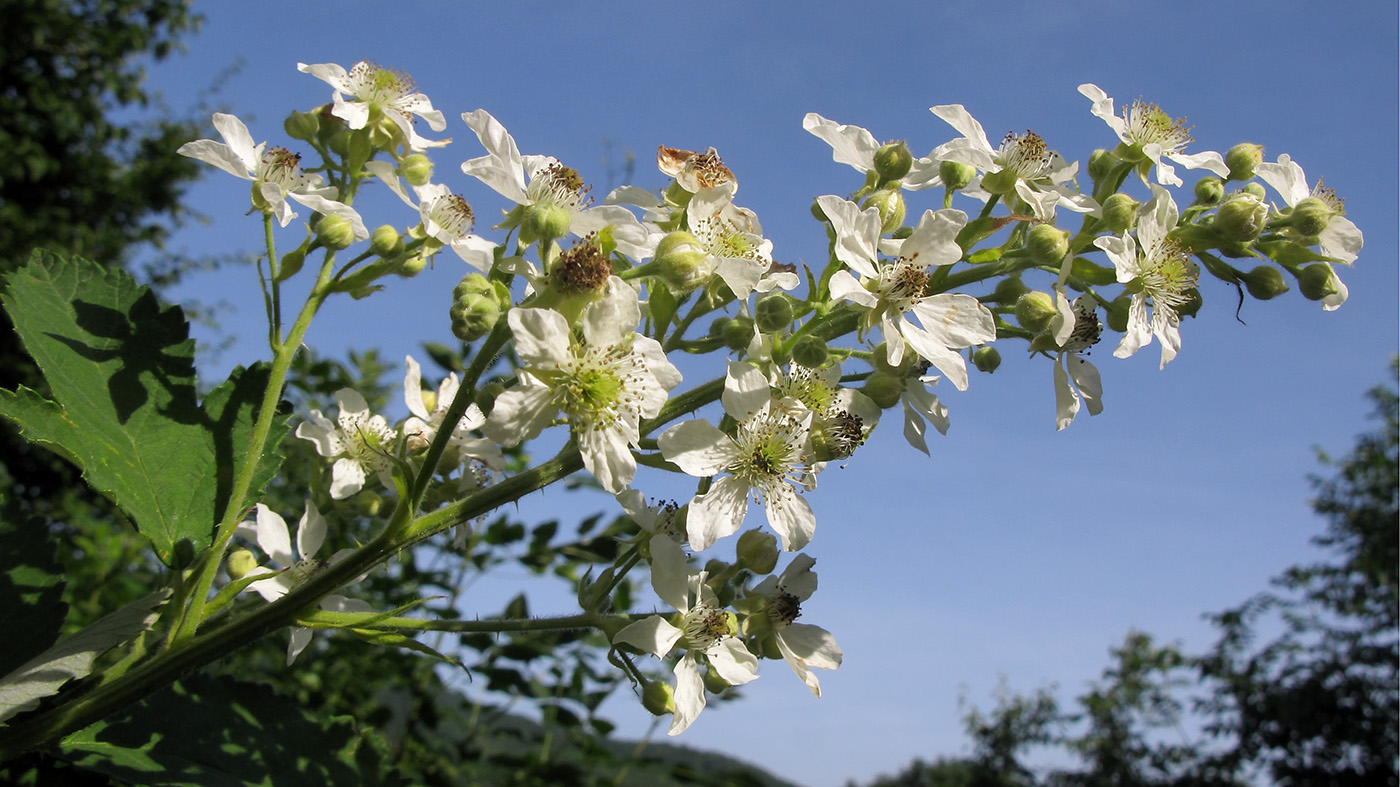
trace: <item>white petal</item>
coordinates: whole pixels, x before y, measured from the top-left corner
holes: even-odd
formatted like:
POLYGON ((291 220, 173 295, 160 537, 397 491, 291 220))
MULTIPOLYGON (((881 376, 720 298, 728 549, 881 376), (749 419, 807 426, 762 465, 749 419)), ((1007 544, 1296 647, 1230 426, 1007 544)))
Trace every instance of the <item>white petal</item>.
POLYGON ((585 468, 596 478, 604 489, 615 494, 628 487, 636 474, 636 460, 631 451, 627 437, 618 428, 593 428, 576 431, 580 451, 585 468))
POLYGON ((223 113, 214 113, 213 124, 227 144, 230 150, 243 164, 246 172, 254 172, 260 162, 261 150, 254 142, 246 126, 234 115, 223 113))
POLYGON ((965 362, 961 354, 947 347, 942 337, 920 328, 907 320, 902 320, 899 325, 899 331, 912 349, 945 375, 960 392, 968 388, 968 376, 965 362))
POLYGON ((747 512, 749 485, 731 475, 720 479, 704 494, 692 499, 686 518, 688 541, 694 551, 705 551, 718 539, 731 535, 739 529, 747 512))
POLYGON ((745 362, 728 362, 724 391, 721 398, 725 412, 740 422, 744 421, 767 406, 772 397, 768 378, 755 367, 745 362))
POLYGON ((1148 317, 1145 298, 1142 293, 1134 294, 1130 302, 1128 320, 1125 334, 1113 353, 1115 357, 1124 358, 1132 356, 1139 349, 1151 340, 1151 327, 1148 317))
POLYGON ((1071 354, 1067 360, 1068 371, 1075 385, 1083 397, 1088 410, 1091 416, 1101 413, 1103 408, 1102 399, 1102 384, 1099 372, 1093 364, 1076 354, 1071 354))
POLYGON ((244 180, 252 180, 251 170, 227 145, 210 140, 196 140, 183 145, 177 150, 178 154, 209 164, 244 180))
POLYGON ((878 297, 873 293, 867 290, 846 270, 837 270, 830 278, 828 283, 831 299, 844 299, 869 308, 874 308, 878 303, 878 297))
POLYGON ((651 552, 651 583, 654 590, 660 598, 675 609, 684 612, 689 610, 689 587, 693 576, 683 549, 674 540, 662 534, 656 534, 648 541, 651 552))
POLYGON ((482 429, 484 434, 499 445, 512 446, 535 437, 552 421, 558 410, 554 403, 552 390, 546 385, 535 382, 508 390, 497 398, 491 413, 482 429))
POLYGON ((819 680, 803 660, 793 652, 784 638, 785 631, 780 631, 775 637, 780 653, 785 661, 793 671, 803 682, 816 697, 821 698, 821 693, 819 680))
POLYGON ((930 111, 950 125, 978 148, 991 153, 992 148, 982 126, 967 111, 963 105, 958 104, 931 106, 930 111))
POLYGON ((568 322, 563 315, 553 310, 533 308, 515 308, 508 312, 507 318, 513 333, 516 351, 526 367, 554 368, 568 360, 570 351, 570 331, 568 322))
POLYGON ((815 563, 814 559, 804 553, 799 553, 789 564, 780 575, 779 581, 785 590, 800 601, 805 601, 816 591, 818 583, 817 574, 811 570, 815 563))
POLYGON ((586 342, 593 347, 610 347, 621 343, 632 334, 640 321, 640 310, 636 292, 618 277, 610 276, 607 282, 607 291, 603 298, 588 305, 583 312, 582 327, 586 342))
POLYGON ((798 623, 793 623, 778 631, 778 638, 790 649, 793 654, 804 661, 809 666, 821 669, 838 669, 842 662, 842 651, 832 635, 822 627, 798 623))
POLYGON ((1062 430, 1072 423, 1080 407, 1080 400, 1078 395, 1069 383, 1069 378, 1058 359, 1054 366, 1053 376, 1056 404, 1056 430, 1062 430))
POLYGON ((614 644, 628 644, 661 658, 671 650, 675 643, 685 633, 680 629, 672 625, 659 615, 651 615, 628 625, 613 636, 614 644))
POLYGON ((317 553, 324 541, 327 529, 326 521, 320 513, 312 500, 308 497, 306 507, 298 526, 297 539, 297 550, 301 560, 310 559, 317 553))
POLYGON ((421 382, 421 366, 410 356, 405 356, 405 365, 406 371, 403 387, 405 403, 410 413, 424 421, 430 420, 430 415, 424 403, 421 382))
POLYGON ((673 736, 680 734, 693 723, 705 706, 705 692, 702 678, 699 673, 698 666, 693 657, 687 655, 678 661, 674 670, 676 684, 673 699, 675 707, 672 723, 667 734, 673 736))
POLYGON ((970 295, 944 293, 922 298, 916 302, 912 310, 917 314, 924 328, 938 337, 945 346, 953 348, 962 348, 994 341, 996 337, 995 320, 989 309, 970 295))
POLYGON ((311 629, 303 628, 293 628, 290 632, 290 638, 285 665, 290 666, 301 652, 308 646, 312 638, 313 633, 311 629))
POLYGON ((292 567, 298 560, 293 553, 289 531, 284 519, 265 505, 260 503, 256 505, 256 520, 257 540, 260 548, 275 561, 284 567, 292 567))
POLYGON ((342 458, 335 462, 332 469, 332 483, 330 489, 331 497, 337 500, 344 499, 356 493, 363 487, 366 477, 364 467, 358 462, 348 458, 342 458))
POLYGON ((874 156, 880 145, 869 131, 858 126, 838 124, 823 117, 816 113, 809 113, 804 117, 802 125, 804 129, 826 142, 833 148, 833 160, 850 166, 864 173, 874 168, 874 156))
MULTIPOLYGON (((648 337, 636 335, 633 340, 633 352, 639 355, 643 358, 648 369, 662 388, 668 391, 675 388, 682 380, 682 376, 678 369, 669 361, 660 343, 648 337)), ((644 411, 643 416, 648 417, 654 417, 656 412, 648 413, 644 411)))
POLYGON ((715 273, 729 288, 740 301, 744 300, 754 291, 769 265, 759 260, 744 258, 718 257, 715 264, 715 273))
POLYGON ((664 458, 680 467, 686 473, 699 478, 708 477, 720 472, 734 459, 736 450, 730 437, 706 420, 697 419, 682 422, 670 428, 659 437, 658 442, 664 458))
POLYGON ((746 649, 742 641, 735 637, 723 637, 718 644, 705 651, 711 666, 726 682, 732 685, 742 685, 757 678, 758 659, 746 649))
POLYGON ((470 160, 462 164, 462 172, 477 178, 508 199, 520 204, 526 204, 523 160, 513 139, 502 125, 483 108, 470 113, 463 113, 462 118, 475 133, 488 152, 487 156, 470 160))
POLYGON ((962 257, 962 249, 956 242, 956 236, 967 223, 967 215, 959 210, 946 209, 937 211, 929 210, 924 213, 914 230, 901 246, 900 255, 916 261, 919 266, 949 265, 956 262, 962 257))
POLYGON ((808 502, 790 486, 785 483, 781 483, 769 490, 764 502, 765 510, 769 524, 780 536, 783 550, 792 551, 803 548, 809 543, 815 532, 815 516, 808 502))

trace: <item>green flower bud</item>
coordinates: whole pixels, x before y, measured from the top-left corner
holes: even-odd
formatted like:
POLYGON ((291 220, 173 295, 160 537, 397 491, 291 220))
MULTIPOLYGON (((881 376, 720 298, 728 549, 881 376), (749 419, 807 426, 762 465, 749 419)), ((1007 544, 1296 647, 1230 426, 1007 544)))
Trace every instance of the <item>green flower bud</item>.
POLYGON ((1224 157, 1225 163, 1229 170, 1228 180, 1245 181, 1251 180, 1255 175, 1255 168, 1264 160, 1264 149, 1262 145, 1251 143, 1239 143, 1230 149, 1224 157))
POLYGON ((349 247, 354 241, 354 227, 350 220, 339 216, 324 216, 317 226, 316 231, 318 239, 324 247, 335 250, 342 250, 349 247))
POLYGON ((754 310, 754 320, 760 331, 772 333, 786 329, 791 324, 793 317, 793 310, 790 298, 782 293, 772 293, 757 301, 754 310))
POLYGON ((881 232, 891 232, 903 224, 906 214, 905 202, 898 186, 893 185, 874 192, 861 201, 860 206, 862 210, 873 206, 877 208, 882 222, 881 232))
POLYGON ((434 163, 425 155, 418 152, 402 158, 396 172, 413 186, 422 186, 428 184, 434 171, 434 163))
POLYGON ((730 322, 732 318, 725 316, 720 316, 711 322, 707 334, 709 337, 718 338, 722 338, 725 326, 730 322))
POLYGON ((642 703, 644 708, 654 716, 661 716, 675 712, 674 691, 671 685, 662 681, 648 681, 645 686, 642 693, 642 703))
POLYGON ((398 256, 403 252, 404 243, 399 232, 392 225, 382 225, 374 230, 371 236, 371 242, 370 251, 378 256, 386 258, 393 258, 398 256))
POLYGON ((1118 163, 1110 151, 1105 149, 1097 149, 1089 155, 1087 167, 1088 174, 1094 181, 1098 181, 1107 176, 1118 163))
POLYGON ((492 381, 478 387, 473 401, 482 410, 483 414, 489 415, 494 407, 494 403, 498 396, 505 392, 505 386, 498 381, 492 381))
POLYGON ((1318 236, 1325 230, 1334 213, 1333 209, 1323 200, 1313 197, 1308 197, 1298 202, 1290 212, 1288 224, 1300 235, 1309 238, 1318 236))
POLYGON ((976 176, 976 168, 972 165, 949 161, 941 161, 939 168, 939 176, 947 190, 956 191, 967 187, 976 176))
POLYGON ((1038 333, 1046 329, 1057 313, 1052 295, 1041 291, 1031 291, 1022 296, 1018 300, 1015 307, 1015 315, 1018 322, 1025 329, 1034 333, 1038 333))
POLYGON ((905 389, 905 382, 903 377, 892 375, 878 370, 871 373, 862 387, 862 391, 878 406, 885 410, 898 404, 905 389))
POLYGON ((351 142, 352 132, 346 128, 342 128, 330 136, 327 142, 328 148, 335 154, 343 158, 348 156, 351 142))
POLYGON ((874 168, 882 183, 886 183, 898 180, 908 174, 912 166, 913 157, 904 141, 895 141, 883 144, 877 150, 874 156, 874 168))
POLYGON ((290 138, 306 141, 315 139, 320 129, 320 122, 317 114, 294 111, 284 120, 284 131, 290 138))
POLYGON ((994 289, 990 299, 1001 304, 1014 304, 1019 297, 1029 291, 1028 287, 1023 283, 1019 277, 1013 276, 1000 280, 994 289))
POLYGON ((421 255, 415 255, 415 256, 405 259, 394 272, 399 276, 405 278, 411 278, 422 272, 426 267, 428 262, 427 258, 421 255))
POLYGON ((1195 317, 1203 303, 1203 299, 1198 288, 1192 288, 1185 291, 1183 295, 1185 299, 1176 309, 1178 316, 1183 317, 1195 317))
POLYGON ((1300 291, 1308 300, 1319 301, 1339 292, 1335 275, 1330 266, 1325 263, 1318 262, 1303 267, 1297 276, 1300 291))
POLYGON ((256 557, 250 550, 239 548, 231 552, 226 559, 226 570, 230 578, 235 581, 248 575, 259 567, 256 557))
POLYGON ((730 688, 730 684, 722 678, 716 670, 711 667, 705 671, 702 679, 706 690, 712 694, 719 694, 730 688))
POLYGON ((1121 333, 1126 333, 1131 299, 1131 293, 1124 292, 1108 304, 1105 309, 1106 313, 1105 322, 1111 330, 1121 333))
POLYGON ((1135 224, 1141 203, 1126 194, 1116 193, 1106 199, 1102 205, 1104 228, 1116 234, 1120 234, 1131 230, 1135 224))
POLYGON ((759 575, 766 575, 774 570, 779 554, 776 538, 770 533, 757 529, 744 532, 739 538, 736 546, 737 564, 759 575))
POLYGON ((1263 186, 1257 182, 1250 182, 1241 187, 1240 192, 1250 194, 1262 200, 1266 198, 1267 194, 1263 186))
POLYGON ((469 342, 480 338, 491 331, 501 316, 509 307, 509 295, 504 286, 489 280, 480 273, 472 273, 464 277, 453 290, 454 301, 449 311, 453 335, 465 342, 469 342))
POLYGON ((808 368, 819 368, 825 364, 829 356, 829 352, 825 340, 813 335, 805 335, 796 340, 793 344, 791 349, 793 361, 808 368))
POLYGON ((553 205, 538 205, 527 208, 521 227, 521 240, 526 243, 556 239, 562 237, 568 232, 572 218, 571 213, 565 208, 553 205))
POLYGON ((984 345, 977 348, 972 352, 971 359, 975 367, 980 371, 986 373, 992 373, 998 368, 1001 362, 1001 358, 999 352, 993 347, 984 345))
POLYGON ((1204 205, 1215 205, 1224 197, 1224 183, 1220 178, 1213 176, 1206 176, 1197 181, 1194 187, 1194 194, 1197 202, 1204 205))
POLYGON ((677 231, 668 234, 659 242, 654 258, 658 266, 661 279, 678 294, 688 292, 705 284, 713 273, 713 258, 707 255, 694 235, 685 231, 677 231))
POLYGON ((1027 234, 1026 249, 1032 259, 1041 264, 1050 265, 1057 265, 1061 263, 1069 251, 1069 243, 1070 233, 1047 224, 1035 224, 1027 234))
POLYGON ((305 260, 305 256, 304 247, 299 247, 282 256, 276 276, 276 281, 284 281, 295 275, 303 267, 305 260))
POLYGON ((722 326, 721 333, 725 346, 734 351, 741 351, 747 349, 754 336, 754 321, 745 317, 737 317, 730 320, 722 326))
POLYGON ((1269 207, 1252 194, 1240 192, 1231 195, 1219 208, 1212 226, 1222 236, 1234 242, 1247 243, 1256 239, 1268 223, 1269 217, 1269 207))
POLYGON ((1278 269, 1269 265, 1260 265, 1243 275, 1246 287, 1252 297, 1261 300, 1269 300, 1288 291, 1289 287, 1278 269))
POLYGON ((872 365, 877 372, 901 378, 905 376, 912 367, 916 357, 913 353, 906 351, 902 356, 900 364, 896 366, 888 363, 888 344, 881 342, 872 352, 872 365))
POLYGON ((357 512, 362 516, 369 517, 374 517, 380 512, 383 502, 383 497, 379 494, 373 491, 363 490, 355 498, 355 504, 357 512))

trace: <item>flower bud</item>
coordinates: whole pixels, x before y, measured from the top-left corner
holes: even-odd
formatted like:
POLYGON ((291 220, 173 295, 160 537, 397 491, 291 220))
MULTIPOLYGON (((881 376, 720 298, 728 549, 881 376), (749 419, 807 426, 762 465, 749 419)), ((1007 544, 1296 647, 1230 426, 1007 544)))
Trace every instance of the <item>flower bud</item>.
POLYGON ((1335 275, 1330 266, 1320 262, 1307 265, 1298 272, 1297 279, 1300 291, 1308 300, 1320 301, 1339 292, 1335 275))
POLYGON ((956 191, 967 187, 976 176, 976 168, 972 165, 950 161, 941 161, 939 168, 939 176, 947 190, 956 191))
POLYGON ((642 703, 644 708, 654 716, 661 716, 675 711, 674 696, 674 691, 671 685, 662 681, 647 681, 642 693, 642 703))
POLYGON ((1246 287, 1251 296, 1260 300, 1268 300, 1287 292, 1289 288, 1281 273, 1277 268, 1267 265, 1259 265, 1243 276, 1246 287))
POLYGON ((403 252, 404 244, 400 234, 392 225, 382 225, 374 230, 371 236, 371 242, 370 251, 378 256, 386 258, 393 258, 398 256, 403 252))
POLYGON ((258 562, 256 557, 250 550, 239 548, 231 552, 226 559, 226 570, 230 578, 235 581, 243 578, 258 568, 258 562))
POLYGON ((463 341, 469 342, 480 338, 491 331, 501 316, 509 307, 509 296, 502 285, 490 281, 480 273, 472 273, 464 277, 453 290, 454 300, 449 312, 453 334, 463 341))
POLYGON ((862 391, 878 406, 883 409, 894 407, 899 401, 905 389, 904 378, 876 370, 870 374, 862 387, 862 391))
POLYGON ((505 392, 505 387, 500 381, 492 381, 478 387, 473 402, 481 409, 484 414, 489 415, 493 409, 496 398, 505 392))
POLYGON ((908 174, 912 166, 913 157, 904 141, 896 141, 883 144, 879 147, 874 155, 874 168, 882 183, 886 183, 898 180, 908 174))
POLYGON ((1250 194, 1262 200, 1266 198, 1267 194, 1263 186, 1257 182, 1250 182, 1241 187, 1240 192, 1250 194))
POLYGON ((706 690, 713 694, 720 694, 732 686, 712 667, 705 671, 702 679, 706 690))
POLYGON ((677 294, 688 292, 706 283, 714 272, 712 258, 706 254, 695 235, 685 231, 674 231, 662 238, 657 247, 654 257, 659 269, 659 276, 677 294))
POLYGON ((334 250, 342 250, 349 247, 354 241, 354 227, 348 219, 340 216, 324 216, 317 226, 316 231, 318 239, 324 247, 334 250))
POLYGON ((430 181, 434 168, 434 164, 426 155, 419 153, 414 153, 402 159, 396 172, 413 186, 424 186, 430 181))
POLYGON ((972 352, 971 359, 975 367, 980 371, 986 373, 992 373, 998 368, 1001 362, 1001 358, 999 352, 993 347, 984 345, 977 348, 972 352))
POLYGON ((379 494, 375 492, 367 490, 362 490, 355 498, 355 506, 357 511, 361 516, 368 517, 375 517, 381 510, 383 503, 383 497, 379 494))
POLYGON ((290 138, 306 141, 310 141, 316 138, 320 128, 320 122, 316 114, 294 111, 284 121, 284 131, 290 138))
POLYGON ((348 128, 343 128, 331 135, 327 142, 328 148, 337 155, 343 158, 348 156, 349 152, 352 133, 348 128))
POLYGON ((1019 297, 1029 291, 1028 287, 1023 283, 1019 277, 1013 276, 1000 280, 993 291, 991 300, 1001 304, 1014 304, 1019 297))
POLYGON ((721 335, 724 343, 730 350, 739 351, 746 350, 753 339, 755 330, 754 321, 745 317, 736 317, 725 323, 721 329, 721 335))
POLYGON ((1264 159, 1264 149, 1262 145, 1251 143, 1239 143, 1230 149, 1224 157, 1225 163, 1229 170, 1228 180, 1246 181, 1251 180, 1255 175, 1255 169, 1264 159))
POLYGON ((862 210, 873 206, 878 209, 882 224, 881 231, 886 233, 891 232, 903 224, 906 214, 906 206, 900 189, 893 185, 874 192, 865 198, 860 204, 862 210))
POLYGON ((1198 203, 1209 206, 1217 204, 1224 197, 1224 183, 1220 178, 1212 176, 1206 176, 1197 181, 1194 187, 1195 198, 1198 203))
POLYGON ((1114 193, 1102 203, 1104 228, 1116 234, 1129 231, 1134 227, 1141 203, 1126 194, 1120 193, 1114 193))
POLYGON ((766 575, 773 571, 779 556, 776 538, 771 534, 759 529, 745 531, 739 538, 736 546, 737 564, 759 575, 766 575))
POLYGON ((275 278, 278 282, 284 281, 295 275, 303 267, 305 260, 305 254, 304 247, 299 247, 282 256, 275 278))
POLYGON ((1183 295, 1185 299, 1176 309, 1178 316, 1183 317, 1195 317, 1203 304, 1203 299, 1198 288, 1193 287, 1185 291, 1183 295))
POLYGON ((903 378, 911 368, 917 357, 912 352, 904 352, 899 365, 891 365, 888 361, 888 344, 881 342, 872 352, 872 365, 876 371, 897 377, 903 378))
POLYGON ((1018 322, 1025 329, 1034 333, 1039 333, 1047 328, 1057 312, 1052 296, 1042 291, 1031 291, 1020 297, 1015 305, 1015 315, 1018 322))
POLYGON ((1299 235, 1310 238, 1318 236, 1325 230, 1335 212, 1323 200, 1313 197, 1308 197, 1298 202, 1293 208, 1289 215, 1289 224, 1299 235))
POLYGON ((562 207, 551 205, 528 206, 521 227, 521 240, 528 244, 537 241, 553 240, 562 237, 568 232, 572 218, 570 212, 562 207))
POLYGON ((1105 322, 1111 330, 1121 333, 1126 333, 1131 300, 1131 293, 1124 292, 1105 307, 1105 322))
POLYGON ((1258 237, 1268 223, 1269 215, 1269 207, 1255 196, 1245 192, 1237 192, 1229 197, 1219 208, 1212 226, 1222 236, 1231 241, 1243 243, 1251 242, 1258 237))
POLYGON ((1070 233, 1047 224, 1035 224, 1027 234, 1026 250, 1032 259, 1041 264, 1050 265, 1057 265, 1061 263, 1069 251, 1069 243, 1070 233))
POLYGON ((399 276, 403 278, 411 278, 422 272, 426 268, 428 259, 420 254, 415 256, 405 259, 394 272, 399 276))
POLYGON ((1089 155, 1087 167, 1088 174, 1095 182, 1105 178, 1118 163, 1109 150, 1103 149, 1097 149, 1089 155))
POLYGON ((754 320, 760 331, 771 333, 786 329, 791 323, 793 318, 793 310, 790 298, 782 293, 772 293, 759 300, 755 305, 754 312, 754 320))
POLYGON ((829 352, 825 340, 819 337, 811 335, 805 335, 796 340, 793 344, 791 350, 793 361, 803 366, 815 369, 825 364, 829 356, 829 352))

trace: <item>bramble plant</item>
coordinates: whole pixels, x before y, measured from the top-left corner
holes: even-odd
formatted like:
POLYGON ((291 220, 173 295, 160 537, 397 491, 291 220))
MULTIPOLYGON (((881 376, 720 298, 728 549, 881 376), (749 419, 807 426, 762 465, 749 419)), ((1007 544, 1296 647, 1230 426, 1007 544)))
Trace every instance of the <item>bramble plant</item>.
POLYGON ((1083 355, 1109 331, 1120 335, 1113 356, 1127 358, 1155 340, 1163 368, 1182 348, 1182 319, 1202 308, 1201 270, 1260 301, 1286 293, 1290 277, 1304 296, 1333 311, 1348 297, 1334 265, 1354 262, 1363 240, 1331 190, 1310 186, 1297 162, 1245 142, 1223 154, 1193 150, 1184 122, 1141 100, 1121 109, 1094 84, 1078 88, 1112 131, 1080 171, 1033 132, 1008 135, 997 147, 960 104, 931 108, 958 136, 918 158, 904 142, 879 143, 869 131, 809 113, 802 124, 859 174, 854 193, 816 197, 811 211, 827 232, 830 254, 821 270, 781 263, 753 211, 735 204, 738 179, 715 153, 658 148, 658 168, 674 180, 659 194, 626 185, 598 200, 578 172, 550 156, 521 154, 509 132, 483 109, 461 115, 486 152, 460 166, 508 200, 494 240, 475 234, 477 212, 436 177, 439 156, 447 120, 403 74, 362 61, 348 71, 331 63, 299 67, 333 87, 333 103, 288 117, 283 129, 315 158, 261 142, 233 115, 213 116, 222 141, 191 141, 179 151, 249 182, 266 249, 261 268, 271 356, 199 397, 185 319, 123 273, 38 251, 8 282, 2 301, 53 392, 0 391, 0 412, 30 440, 62 454, 148 538, 165 576, 148 596, 57 643, 56 575, 42 538, 6 523, 0 537, 15 560, 12 617, 34 625, 0 666, 0 762, 31 750, 106 751, 82 730, 257 638, 289 629, 289 666, 320 630, 440 656, 422 635, 582 631, 675 736, 695 721, 711 693, 758 678, 760 660, 780 659, 819 697, 818 671, 840 667, 842 653, 831 632, 797 620, 818 582, 806 550, 817 532, 811 496, 826 465, 852 460, 886 411, 898 408, 908 443, 928 454, 927 427, 946 432, 950 412, 931 389, 943 378, 960 391, 971 387, 967 365, 992 373, 1012 340, 1051 363, 1057 429, 1104 408, 1100 373, 1083 355), (552 564, 577 586, 577 615, 461 620, 424 600, 381 610, 356 597, 356 584, 394 557, 427 543, 469 565, 476 522, 581 472, 617 499, 620 516, 604 555, 552 564), (316 312, 332 297, 365 298, 425 269, 446 248, 468 264, 446 320, 464 348, 459 367, 428 391, 418 361, 405 359, 405 421, 392 425, 349 387, 336 393, 337 412, 283 412, 289 373, 316 312), (306 440, 325 462, 297 510, 274 510, 265 497, 291 439, 306 440), (354 204, 369 189, 388 189, 419 215, 407 229, 366 223, 354 204), (647 478, 666 472, 696 477, 690 500, 647 503, 647 478), (743 529, 753 502, 768 524, 737 535, 734 563, 701 554, 743 529), (568 439, 553 457, 532 464, 532 440, 562 430, 568 439), (353 546, 340 518, 376 516, 373 536, 353 546), (645 572, 659 602, 632 598, 631 581, 645 572), (310 292, 293 315, 284 286, 295 277, 310 292), (674 679, 657 680, 648 657, 673 661, 674 679), (1187 190, 1177 168, 1207 172, 1187 190), (931 190, 933 208, 906 204, 931 190))

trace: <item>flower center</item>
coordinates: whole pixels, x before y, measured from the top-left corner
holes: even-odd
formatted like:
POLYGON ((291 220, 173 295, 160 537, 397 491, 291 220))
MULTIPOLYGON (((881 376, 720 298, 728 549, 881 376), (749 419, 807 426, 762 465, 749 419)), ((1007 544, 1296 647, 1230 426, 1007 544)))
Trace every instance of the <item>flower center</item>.
POLYGON ((792 397, 814 413, 826 413, 834 406, 836 391, 812 369, 793 363, 790 367, 789 372, 778 381, 776 388, 779 397, 792 397))
POLYGON ((470 206, 462 196, 457 194, 450 194, 436 198, 429 210, 429 218, 454 238, 460 238, 468 233, 474 222, 474 215, 470 206))
POLYGON ((877 295, 894 309, 901 313, 910 309, 923 296, 928 278, 925 269, 905 259, 901 258, 892 264, 882 268, 876 286, 877 295))
POLYGON ((731 636, 736 632, 730 614, 707 603, 701 603, 692 608, 685 616, 682 628, 687 647, 693 650, 706 651, 726 636, 731 636))
POLYGON ((603 252, 595 234, 591 233, 571 248, 561 253, 550 271, 550 284, 557 290, 566 294, 591 293, 602 289, 613 271, 611 263, 603 252))
POLYGON ((780 626, 788 626, 801 615, 799 598, 786 591, 780 584, 775 592, 768 597, 765 603, 765 611, 771 621, 780 626))
POLYGON ((1197 269, 1190 260, 1188 251, 1174 238, 1166 238, 1147 254, 1137 283, 1141 291, 1151 298, 1155 308, 1166 308, 1174 311, 1188 300, 1187 292, 1197 286, 1197 269))
POLYGON ((527 199, 536 207, 557 206, 575 212, 592 203, 591 186, 586 185, 577 171, 557 161, 553 161, 546 166, 534 172, 526 190, 527 199))
POLYGON ((808 439, 804 424, 792 415, 777 409, 755 415, 740 425, 735 441, 739 455, 727 468, 732 474, 757 490, 762 503, 771 498, 771 490, 786 482, 787 475, 794 473, 801 460, 802 449, 808 439))
POLYGON ((262 154, 254 177, 259 181, 276 184, 284 191, 297 191, 310 179, 299 169, 300 155, 280 147, 266 149, 262 154))
POLYGON ((386 448, 394 438, 394 432, 385 424, 380 423, 366 414, 340 415, 340 428, 345 437, 343 441, 344 449, 344 456, 371 470, 377 471, 390 466, 386 448))
POLYGON ((560 366, 553 382, 556 405, 584 428, 608 428, 624 416, 635 417, 641 410, 641 396, 638 392, 646 368, 633 352, 629 342, 607 347, 596 347, 580 344, 573 345, 573 357, 560 366))
POLYGON ((414 80, 405 72, 384 67, 370 61, 359 61, 348 74, 348 87, 355 97, 369 104, 383 106, 392 106, 405 96, 415 92, 416 86, 414 80))
POLYGON ((1124 108, 1124 115, 1126 123, 1125 135, 1131 144, 1140 147, 1149 143, 1157 143, 1165 154, 1173 153, 1180 150, 1193 141, 1185 118, 1172 118, 1158 106, 1138 99, 1130 106, 1124 108))
POLYGON ((1085 297, 1077 298, 1073 306, 1073 311, 1075 318, 1075 323, 1070 336, 1066 343, 1065 350, 1069 352, 1078 352, 1085 351, 1098 343, 1103 328, 1097 316, 1097 312, 1092 303, 1086 301, 1085 297))
POLYGON ((1024 135, 1007 134, 1003 141, 996 158, 1003 171, 1010 171, 1021 179, 1030 180, 1046 174, 1055 156, 1048 148, 1042 137, 1028 129, 1024 135))
POLYGON ((846 410, 838 410, 826 417, 824 426, 834 458, 843 459, 852 455, 856 449, 862 445, 867 435, 864 429, 862 418, 846 410))
POLYGON ((1324 187, 1322 179, 1319 179, 1316 185, 1311 191, 1310 196, 1321 201, 1336 215, 1346 215, 1344 199, 1337 196, 1335 190, 1331 188, 1324 187))

